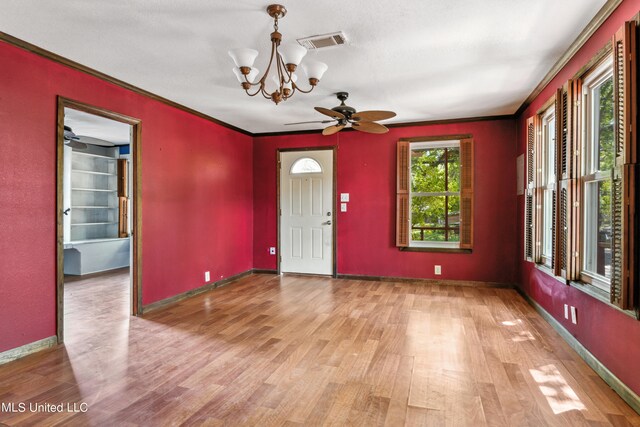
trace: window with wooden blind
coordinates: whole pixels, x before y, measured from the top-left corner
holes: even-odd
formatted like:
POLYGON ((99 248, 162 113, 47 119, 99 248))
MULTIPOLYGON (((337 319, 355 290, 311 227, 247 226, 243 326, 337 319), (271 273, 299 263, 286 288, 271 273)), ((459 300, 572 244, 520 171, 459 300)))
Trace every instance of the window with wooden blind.
POLYGON ((473 145, 471 137, 448 137, 413 138, 398 141, 397 154, 396 246, 403 248, 462 249, 470 250, 473 246, 473 145))
POLYGON ((524 245, 524 256, 527 261, 533 262, 535 257, 535 232, 534 227, 535 209, 535 169, 536 163, 535 158, 536 154, 535 145, 535 136, 536 132, 535 125, 535 117, 529 117, 526 122, 526 181, 525 204, 524 245))
POLYGON ((637 204, 636 191, 638 160, 637 117, 638 113, 637 102, 638 87, 637 82, 637 30, 635 21, 630 21, 617 31, 612 40, 614 57, 614 149, 615 157, 612 175, 612 209, 611 246, 612 251, 610 301, 624 310, 638 305, 636 292, 637 288, 638 232, 637 217, 635 213, 637 204))
POLYGON ((581 106, 583 134, 581 176, 583 234, 581 252, 582 260, 580 274, 581 279, 608 292, 612 304, 624 309, 632 308, 637 305, 636 289, 637 285, 637 221, 635 213, 636 206, 637 154, 637 76, 636 25, 634 21, 625 23, 612 38, 612 56, 581 79, 581 106))
POLYGON ((573 110, 575 105, 574 90, 575 83, 570 80, 558 89, 556 96, 557 148, 557 208, 556 237, 557 241, 556 250, 556 259, 554 271, 556 275, 568 280, 573 280, 577 278, 577 248, 578 236, 576 230, 578 229, 577 214, 578 205, 576 201, 578 196, 576 179, 576 172, 579 168, 578 157, 578 140, 576 136, 573 110))
POLYGON ((556 274, 558 259, 558 226, 559 218, 558 209, 559 205, 558 194, 559 188, 558 181, 559 173, 558 166, 561 159, 559 147, 558 116, 559 118, 558 103, 555 96, 548 100, 535 116, 531 117, 527 120, 527 191, 525 197, 525 255, 525 259, 545 267, 545 271, 551 274, 556 274))
POLYGON ((637 103, 636 30, 635 22, 628 22, 613 37, 610 50, 603 49, 574 79, 567 82, 557 91, 555 113, 556 138, 555 177, 550 174, 548 123, 551 116, 549 109, 527 120, 527 190, 525 202, 525 259, 548 265, 548 255, 552 254, 553 273, 567 280, 591 286, 593 295, 608 295, 611 303, 623 309, 637 307, 637 255, 638 227, 636 215, 637 147, 637 103), (555 192, 554 221, 547 210, 550 198, 547 192, 552 188, 555 192), (555 227, 555 237, 550 247, 547 226, 551 221, 555 227), (555 178, 555 187, 548 185, 555 178))

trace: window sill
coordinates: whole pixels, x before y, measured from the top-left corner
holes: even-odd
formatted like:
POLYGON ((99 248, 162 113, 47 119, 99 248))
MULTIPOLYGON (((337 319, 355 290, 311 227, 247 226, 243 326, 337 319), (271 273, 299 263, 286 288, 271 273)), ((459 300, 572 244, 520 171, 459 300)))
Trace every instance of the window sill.
POLYGON ((640 313, 635 310, 624 310, 615 305, 610 302, 610 294, 594 285, 585 282, 577 281, 567 281, 563 278, 559 276, 555 276, 552 269, 544 265, 534 263, 536 269, 555 279, 564 285, 568 285, 583 292, 601 302, 612 308, 638 320, 640 320, 640 313))
POLYGON ((566 280, 560 276, 556 276, 551 268, 545 265, 534 263, 535 267, 540 271, 546 274, 552 278, 560 282, 565 285, 566 285, 566 280))
POLYGON ((569 281, 568 284, 572 287, 579 290, 601 302, 614 309, 625 314, 634 318, 635 319, 640 320, 639 313, 635 310, 626 310, 622 309, 615 305, 610 302, 610 294, 594 285, 585 282, 573 281, 569 281))
POLYGON ((399 247, 400 251, 413 252, 418 252, 451 253, 468 254, 472 253, 472 249, 451 248, 443 247, 399 247))

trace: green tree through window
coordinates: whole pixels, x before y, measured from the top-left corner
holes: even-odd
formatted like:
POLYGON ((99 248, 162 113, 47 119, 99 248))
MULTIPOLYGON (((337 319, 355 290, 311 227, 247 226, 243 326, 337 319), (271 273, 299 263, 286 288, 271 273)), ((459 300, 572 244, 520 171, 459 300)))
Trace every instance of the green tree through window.
POLYGON ((412 148, 411 153, 411 241, 459 242, 460 214, 460 154, 458 146, 439 146, 435 144, 427 148, 412 148))

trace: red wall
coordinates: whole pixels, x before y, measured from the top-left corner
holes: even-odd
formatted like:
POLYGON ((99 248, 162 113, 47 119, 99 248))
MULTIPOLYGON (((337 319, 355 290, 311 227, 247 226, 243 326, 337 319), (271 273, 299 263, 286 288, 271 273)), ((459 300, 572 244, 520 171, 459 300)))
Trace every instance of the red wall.
MULTIPOLYGON (((532 263, 525 262, 519 255, 521 270, 521 284, 524 291, 543 307, 573 335, 599 360, 636 393, 640 395, 640 371, 637 366, 640 359, 640 322, 593 298, 576 289, 563 284, 536 269, 532 263), (576 306, 578 314, 578 325, 573 325, 570 321, 564 320, 564 304, 576 306)), ((640 0, 625 0, 574 57, 542 92, 518 119, 518 154, 524 153, 526 144, 526 119, 532 115, 552 96, 556 89, 572 76, 610 40, 615 31, 640 10, 640 0)), ((523 233, 524 197, 518 197, 518 228, 519 246, 518 255, 523 254, 523 233)))
POLYGON ((278 148, 307 147, 334 145, 338 147, 337 160, 337 191, 351 193, 347 213, 337 212, 337 269, 339 274, 420 278, 434 278, 434 264, 442 265, 442 279, 467 280, 514 283, 517 277, 516 236, 515 160, 516 144, 515 124, 513 120, 496 120, 453 124, 395 128, 383 136, 356 132, 343 132, 327 137, 316 134, 254 138, 254 264, 255 268, 276 269, 276 256, 268 255, 268 247, 276 245, 276 157, 278 148), (475 142, 475 178, 474 249, 472 254, 456 254, 413 252, 401 252, 395 246, 396 141, 403 137, 467 134, 473 134, 475 142))
MULTIPOLYGON (((0 41, 0 217, 2 221, 0 234, 0 352, 55 335, 56 242, 56 96, 59 95, 142 119, 143 304, 148 304, 203 285, 204 271, 210 269, 213 281, 252 269, 253 253, 252 138, 6 44, 0 41)), ((209 98, 215 103, 215 93, 210 93, 209 98)))

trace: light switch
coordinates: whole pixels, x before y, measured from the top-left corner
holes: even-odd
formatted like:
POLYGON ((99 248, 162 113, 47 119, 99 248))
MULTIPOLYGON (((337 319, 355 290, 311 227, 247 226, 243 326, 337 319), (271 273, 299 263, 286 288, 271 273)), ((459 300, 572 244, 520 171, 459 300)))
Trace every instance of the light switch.
POLYGON ((341 212, 347 212, 347 203, 341 203, 341 212))
POLYGON ((573 324, 577 324, 577 311, 576 307, 572 306, 571 307, 571 320, 573 324))
POLYGON ((569 309, 567 304, 564 304, 564 317, 565 319, 569 319, 569 309))
POLYGON ((341 196, 341 202, 349 202, 349 193, 341 193, 340 198, 341 196))

